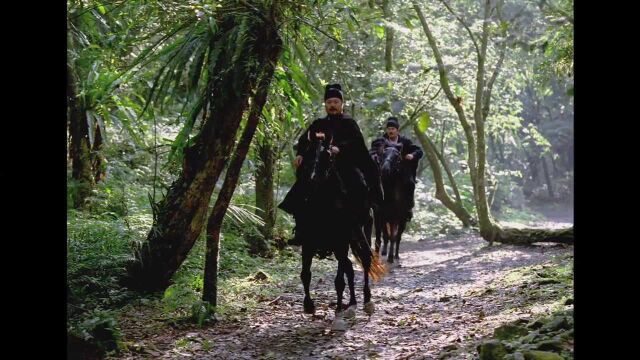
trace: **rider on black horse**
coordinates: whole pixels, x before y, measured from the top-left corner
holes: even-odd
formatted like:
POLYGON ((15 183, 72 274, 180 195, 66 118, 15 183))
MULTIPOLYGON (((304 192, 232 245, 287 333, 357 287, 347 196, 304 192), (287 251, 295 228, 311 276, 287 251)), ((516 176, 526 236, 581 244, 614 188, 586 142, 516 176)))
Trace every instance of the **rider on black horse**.
MULTIPOLYGON (((399 134, 399 122, 397 118, 392 116, 387 119, 385 135, 373 141, 371 145, 371 152, 381 153, 387 144, 402 144, 402 150, 401 155, 404 162, 410 170, 410 174, 403 179, 406 185, 407 194, 410 200, 410 208, 413 208, 414 204, 414 195, 416 179, 417 166, 420 159, 423 155, 422 149, 416 145, 408 138, 399 134)), ((411 209, 407 215, 407 219, 412 219, 412 213, 411 209)))
MULTIPOLYGON (((288 242, 293 245, 299 245, 311 238, 305 234, 315 231, 311 223, 318 225, 316 221, 308 222, 300 222, 310 191, 310 185, 301 174, 304 169, 305 161, 309 162, 314 156, 314 141, 323 140, 332 155, 338 181, 336 196, 340 196, 345 199, 345 214, 350 214, 354 222, 362 224, 369 215, 370 206, 364 205, 371 202, 381 204, 383 196, 377 167, 370 157, 363 137, 359 127, 354 119, 343 112, 343 96, 340 84, 331 84, 326 86, 324 99, 327 116, 314 121, 298 140, 297 147, 297 154, 294 164, 296 168, 297 180, 279 207, 288 213, 294 215, 296 222, 295 237, 288 242)), ((322 224, 319 226, 327 226, 330 224, 322 224)))

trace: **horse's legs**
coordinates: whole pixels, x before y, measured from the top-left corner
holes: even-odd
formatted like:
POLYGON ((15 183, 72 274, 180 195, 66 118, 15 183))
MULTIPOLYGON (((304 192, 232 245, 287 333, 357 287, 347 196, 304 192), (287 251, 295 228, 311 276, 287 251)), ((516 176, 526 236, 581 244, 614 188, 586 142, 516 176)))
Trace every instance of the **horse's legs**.
POLYGON ((390 223, 386 222, 383 225, 383 237, 384 243, 381 255, 383 255, 383 256, 387 254, 387 248, 389 243, 391 239, 391 232, 390 223))
POLYGON ((338 267, 336 277, 334 282, 337 295, 337 299, 336 310, 337 313, 342 311, 342 300, 343 292, 345 287, 344 276, 344 263, 338 259, 338 267))
POLYGON ((398 224, 396 223, 387 223, 387 226, 389 230, 390 241, 390 246, 387 259, 387 262, 392 263, 394 262, 394 245, 398 246, 397 245, 398 224))
POLYGON ((354 283, 355 275, 352 262, 345 256, 342 261, 344 262, 343 269, 347 276, 347 280, 349 288, 350 294, 349 306, 356 304, 355 288, 354 283))
POLYGON ((375 252, 378 253, 380 252, 381 240, 381 234, 383 230, 383 225, 381 213, 378 209, 378 211, 374 211, 374 223, 376 235, 375 246, 375 252))
POLYGON ((302 245, 302 270, 300 275, 304 288, 305 295, 303 304, 305 313, 311 313, 311 314, 315 312, 315 306, 310 296, 309 289, 311 277, 311 267, 313 256, 313 251, 308 245, 302 245))
POLYGON ((401 220, 399 226, 398 234, 396 236, 396 247, 395 258, 398 259, 399 259, 399 246, 401 238, 402 235, 406 227, 407 220, 401 220))
MULTIPOLYGON (((360 260, 363 268, 364 278, 364 286, 363 290, 364 294, 364 303, 367 304, 370 300, 371 296, 371 292, 369 286, 369 272, 371 267, 373 254, 371 252, 371 247, 367 248, 351 249, 358 252, 358 257, 360 260)), ((356 243, 361 243, 360 239, 364 234, 360 228, 356 228, 353 235, 355 237, 356 243)), ((355 296, 352 296, 350 305, 356 303, 355 296)), ((350 289, 352 294, 356 294, 355 293, 352 286, 350 282, 350 289)), ((351 264, 351 270, 353 273, 353 268, 351 264)), ((347 261, 351 262, 347 258, 347 261)))
POLYGON ((364 225, 364 235, 370 248, 371 248, 372 242, 372 228, 374 223, 374 219, 372 214, 370 210, 369 216, 366 219, 366 221, 364 225))
MULTIPOLYGON (((335 285, 337 296, 337 303, 336 308, 338 312, 342 311, 342 299, 345 286, 344 275, 346 274, 350 292, 350 298, 349 305, 356 304, 354 286, 354 277, 355 277, 352 263, 348 258, 349 242, 349 238, 344 238, 334 250, 334 254, 338 262, 338 269, 335 281, 335 285)), ((348 231, 348 236, 352 236, 351 231, 348 231)), ((363 236, 362 230, 360 229, 360 236, 363 236)))

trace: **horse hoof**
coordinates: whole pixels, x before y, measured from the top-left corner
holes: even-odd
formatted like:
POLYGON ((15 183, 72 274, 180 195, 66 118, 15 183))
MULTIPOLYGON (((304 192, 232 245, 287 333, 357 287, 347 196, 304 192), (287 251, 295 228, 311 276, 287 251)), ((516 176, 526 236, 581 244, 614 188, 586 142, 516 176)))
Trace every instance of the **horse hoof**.
POLYGON ((314 314, 316 309, 314 304, 313 301, 309 300, 308 302, 305 298, 304 305, 304 312, 308 314, 314 314))
POLYGON ((348 325, 346 321, 340 316, 336 316, 332 322, 331 331, 346 331, 348 327, 348 325))
POLYGON ((354 318, 356 315, 356 305, 352 305, 350 306, 342 312, 342 316, 343 316, 346 318, 354 318))
POLYGON ((370 301, 364 305, 364 310, 367 315, 371 315, 374 313, 375 309, 374 303, 371 301, 370 301))

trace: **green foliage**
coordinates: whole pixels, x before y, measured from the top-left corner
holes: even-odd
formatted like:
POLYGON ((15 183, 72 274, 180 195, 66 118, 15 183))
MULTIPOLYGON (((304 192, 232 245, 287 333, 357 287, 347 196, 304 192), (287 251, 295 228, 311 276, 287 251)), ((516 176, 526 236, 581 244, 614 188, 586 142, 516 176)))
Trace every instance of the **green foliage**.
MULTIPOLYGON (((260 16, 237 9, 237 2, 158 2, 104 3, 69 1, 70 42, 68 58, 74 69, 79 93, 91 128, 100 128, 106 141, 102 153, 107 158, 107 178, 95 186, 85 212, 68 211, 68 328, 83 338, 104 342, 104 348, 113 349, 118 337, 117 315, 122 306, 139 297, 121 288, 118 282, 126 265, 147 237, 153 223, 148 197, 155 192, 154 202, 161 198, 181 171, 183 150, 201 130, 204 112, 239 88, 238 80, 259 70, 247 54, 256 40, 248 24, 260 16), (225 20, 234 17, 234 30, 220 34, 225 20), (220 74, 231 74, 223 85, 214 81, 220 74), (224 89, 214 99, 211 89, 224 89)), ((432 138, 452 167, 464 207, 473 215, 475 211, 463 133, 456 114, 441 90, 433 56, 412 8, 399 3, 390 4, 394 19, 382 23, 380 7, 346 1, 334 2, 320 1, 309 7, 307 3, 291 3, 283 12, 287 21, 281 30, 285 48, 278 62, 255 142, 270 139, 276 145, 276 204, 296 179, 291 163, 294 155, 292 147, 300 133, 314 119, 323 115, 322 93, 325 83, 340 82, 345 90, 346 109, 358 121, 367 142, 381 134, 385 118, 394 114, 411 127, 401 129, 404 136, 415 123, 432 138), (395 29, 393 71, 384 71, 384 25, 395 29)), ((572 74, 572 29, 566 24, 547 25, 531 4, 508 3, 526 9, 529 19, 497 22, 496 31, 508 33, 507 40, 533 41, 542 52, 519 51, 510 42, 503 69, 494 87, 487 125, 490 177, 499 183, 495 202, 502 205, 496 216, 501 220, 515 222, 539 221, 542 217, 523 206, 522 181, 530 174, 529 156, 554 158, 559 171, 553 175, 554 188, 560 198, 569 199, 573 193, 572 144, 572 82, 560 76, 549 76, 549 82, 535 76, 542 68, 545 74, 572 74)), ((299 283, 300 255, 288 249, 274 252, 272 260, 250 256, 246 238, 259 235, 253 174, 258 158, 253 152, 244 168, 222 228, 219 268, 219 303, 216 309, 201 301, 206 242, 200 238, 158 303, 167 318, 205 325, 214 313, 234 317, 250 313, 256 304, 278 296, 264 283, 299 283), (259 271, 266 275, 264 280, 256 276, 259 271)), ((475 51, 464 28, 437 2, 423 4, 441 48, 455 95, 460 97, 467 115, 474 113, 475 51)), ((424 237, 443 238, 462 232, 460 221, 434 198, 429 169, 416 188, 416 208, 408 229, 424 237)), ((471 30, 478 34, 479 3, 453 1, 454 9, 464 8, 471 30)), ((275 235, 282 240, 290 237, 294 220, 278 210, 275 235)), ((487 70, 493 69, 499 48, 492 37, 488 48, 487 70)), ((80 185, 69 179, 68 197, 70 205, 80 185)), ((545 189, 538 183, 532 197, 544 195, 545 189)), ((315 267, 335 265, 328 260, 313 263, 315 267)), ((561 9, 573 1, 560 1, 561 9)), ((262 7, 270 3, 254 2, 262 7)))
POLYGON ((430 123, 430 117, 429 113, 425 111, 420 117, 419 123, 418 124, 418 128, 420 132, 425 132, 427 129, 430 123))
MULTIPOLYGON (((433 193, 423 181, 416 184, 415 196, 416 206, 414 207, 412 220, 407 224, 407 231, 418 234, 422 237, 431 238, 444 238, 463 233, 461 229, 462 225, 460 221, 452 212, 447 209, 435 198, 433 193)), ((464 202, 469 204, 472 199, 465 199, 464 202)), ((474 211, 469 211, 472 215, 474 211)), ((449 187, 448 191, 452 193, 449 187)), ((468 210, 473 209, 471 206, 468 210)))
POLYGON ((122 346, 121 340, 122 336, 121 332, 118 326, 117 321, 112 312, 100 310, 94 310, 87 316, 85 320, 72 326, 68 329, 69 333, 73 334, 81 339, 92 343, 98 346, 98 348, 105 352, 111 352, 119 350, 122 346))
POLYGON ((574 69, 573 20, 573 0, 561 0, 559 1, 550 1, 546 4, 541 6, 546 20, 550 25, 542 36, 537 41, 544 55, 545 59, 541 63, 539 67, 543 78, 548 78, 552 71, 555 75, 562 76, 572 77, 574 73, 574 69))
POLYGON ((215 312, 215 308, 207 302, 202 301, 202 277, 197 277, 192 278, 182 277, 179 282, 171 286, 165 290, 162 300, 164 311, 169 314, 178 319, 183 319, 201 326, 212 321, 212 316, 215 312), (187 279, 191 282, 185 283, 187 279))
POLYGON ((516 209, 508 207, 504 207, 500 213, 496 214, 498 219, 505 222, 525 224, 527 223, 538 222, 545 219, 542 215, 526 209, 516 209))
POLYGON ((67 230, 68 235, 67 248, 67 273, 69 313, 71 317, 98 306, 105 307, 111 307, 119 305, 128 299, 129 293, 119 286, 119 279, 124 273, 125 264, 133 258, 133 244, 136 240, 137 233, 127 228, 126 222, 122 219, 115 219, 109 215, 94 217, 70 211, 68 215, 67 230))

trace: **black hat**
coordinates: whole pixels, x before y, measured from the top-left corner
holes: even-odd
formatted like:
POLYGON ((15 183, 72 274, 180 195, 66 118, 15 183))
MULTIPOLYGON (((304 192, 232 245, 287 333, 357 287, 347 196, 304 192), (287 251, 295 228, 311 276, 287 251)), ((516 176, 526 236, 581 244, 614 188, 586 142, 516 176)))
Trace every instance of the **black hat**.
POLYGON ((340 84, 328 84, 327 86, 326 84, 324 98, 325 101, 330 98, 339 98, 343 100, 342 90, 340 84))
POLYGON ((399 129, 399 122, 397 118, 392 116, 387 119, 386 127, 394 127, 397 129, 399 129))

